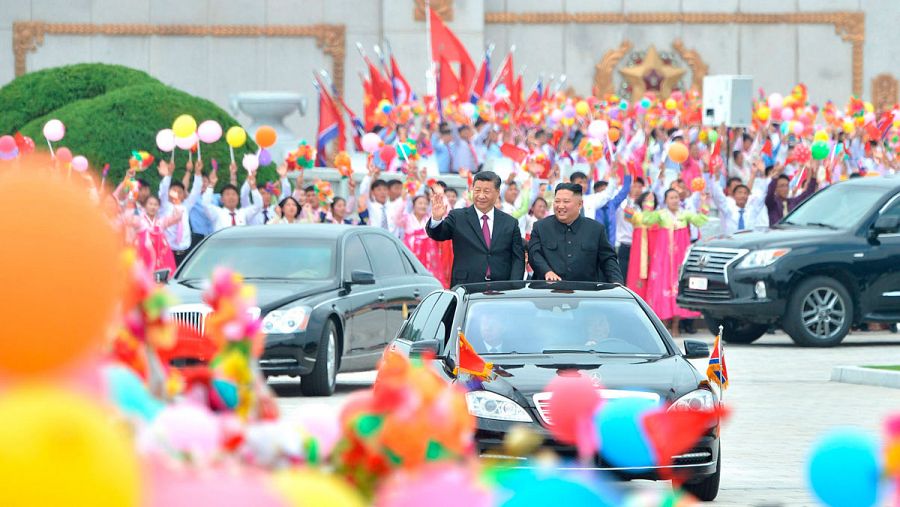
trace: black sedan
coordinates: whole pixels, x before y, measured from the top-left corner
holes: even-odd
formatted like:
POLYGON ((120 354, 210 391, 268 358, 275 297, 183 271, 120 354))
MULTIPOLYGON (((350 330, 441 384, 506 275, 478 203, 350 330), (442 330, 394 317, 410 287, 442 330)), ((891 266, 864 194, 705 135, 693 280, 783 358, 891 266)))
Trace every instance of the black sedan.
POLYGON ((202 291, 216 266, 226 266, 243 275, 246 281, 256 287, 258 308, 266 336, 265 351, 259 363, 265 375, 301 376, 301 390, 305 395, 326 396, 333 393, 337 371, 360 371, 373 369, 388 342, 423 296, 442 287, 420 262, 395 238, 378 228, 311 224, 236 227, 223 230, 208 237, 194 249, 169 282, 169 287, 181 304, 171 309, 173 318, 202 332, 210 308, 202 302, 202 291))
MULTIPOLYGON (((392 342, 391 349, 411 357, 434 352, 434 367, 451 382, 459 380, 452 374, 458 359, 458 330, 462 330, 476 351, 494 365, 494 376, 467 394, 468 408, 477 420, 476 444, 484 458, 500 447, 507 433, 516 425, 528 424, 544 437, 545 445, 564 458, 575 458, 576 448, 555 441, 549 432, 547 384, 564 371, 577 369, 594 380, 603 399, 630 397, 650 399, 677 408, 713 410, 720 402, 705 378, 686 359, 707 358, 709 350, 705 342, 685 340, 686 355, 681 352, 651 309, 631 291, 618 285, 588 283, 504 282, 461 286, 451 291, 438 291, 425 298, 392 342)), ((671 467, 691 475, 684 487, 700 499, 711 500, 717 495, 721 461, 717 422, 688 453, 673 457, 671 467)), ((598 456, 589 469, 607 470, 633 478, 660 478, 660 470, 627 470, 614 468, 598 456)))

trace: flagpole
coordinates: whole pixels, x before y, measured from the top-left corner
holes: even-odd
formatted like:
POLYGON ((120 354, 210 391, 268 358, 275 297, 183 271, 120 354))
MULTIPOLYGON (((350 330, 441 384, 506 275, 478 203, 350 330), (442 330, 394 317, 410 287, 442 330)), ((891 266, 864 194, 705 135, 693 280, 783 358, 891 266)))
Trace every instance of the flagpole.
MULTIPOLYGON (((718 342, 719 350, 719 356, 720 366, 724 365, 724 359, 723 336, 724 329, 723 325, 719 325, 719 330, 718 342)), ((723 402, 725 389, 724 382, 719 387, 720 395, 719 393, 719 398, 720 406, 723 402)), ((723 369, 724 372, 724 366, 723 369)))
MULTIPOLYGON (((433 57, 432 38, 431 16, 430 1, 426 0, 425 4, 426 8, 426 43, 427 59, 428 63, 426 71, 426 95, 431 96, 437 96, 437 86, 436 65, 433 57)), ((440 102, 439 97, 436 101, 440 102)))
POLYGON ((491 83, 490 89, 493 90, 499 82, 499 79, 502 75, 502 70, 506 67, 506 63, 511 56, 515 53, 516 47, 514 43, 510 48, 506 56, 500 66, 500 72, 495 76, 491 83))
MULTIPOLYGON (((398 103, 397 102, 397 92, 396 88, 393 64, 389 66, 385 63, 385 69, 391 81, 391 86, 394 104, 398 103)), ((393 54, 392 49, 388 40, 384 39, 384 43, 387 55, 389 59, 393 59, 393 54)), ((409 100, 409 97, 406 99, 409 100)))

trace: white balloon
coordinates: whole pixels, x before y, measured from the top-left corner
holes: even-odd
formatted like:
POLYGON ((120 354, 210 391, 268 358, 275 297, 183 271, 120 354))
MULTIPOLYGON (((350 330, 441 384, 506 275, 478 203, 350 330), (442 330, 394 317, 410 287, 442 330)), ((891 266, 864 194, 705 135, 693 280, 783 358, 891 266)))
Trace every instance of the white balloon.
POLYGON ((588 132, 591 137, 597 139, 603 139, 607 135, 609 128, 608 123, 604 120, 593 120, 588 127, 588 132))
POLYGON ((259 160, 257 154, 244 154, 242 161, 242 165, 248 172, 252 172, 256 171, 259 166, 259 160))
POLYGON ((196 133, 192 133, 190 137, 183 138, 175 136, 175 145, 179 148, 183 150, 188 150, 198 143, 198 137, 196 133))

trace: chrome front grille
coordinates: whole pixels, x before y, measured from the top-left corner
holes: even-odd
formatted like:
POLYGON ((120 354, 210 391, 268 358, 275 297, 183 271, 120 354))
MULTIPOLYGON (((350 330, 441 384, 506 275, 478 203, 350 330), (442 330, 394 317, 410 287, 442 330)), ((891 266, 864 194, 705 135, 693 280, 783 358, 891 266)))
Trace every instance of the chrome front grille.
POLYGON ((684 264, 684 271, 687 272, 720 275, 726 276, 727 266, 746 251, 736 249, 715 248, 707 247, 695 247, 691 248, 690 252, 684 264))
MULTIPOLYGON (((640 391, 609 389, 596 389, 602 400, 609 400, 623 398, 639 398, 651 400, 658 403, 660 402, 660 396, 656 393, 640 391)), ((549 404, 552 394, 548 392, 541 392, 533 395, 532 399, 535 407, 543 422, 548 426, 553 424, 549 414, 549 404)))
POLYGON ((197 305, 178 305, 171 308, 169 312, 170 318, 177 323, 189 327, 194 330, 202 336, 205 334, 205 324, 207 317, 212 309, 205 305, 199 304, 197 305))

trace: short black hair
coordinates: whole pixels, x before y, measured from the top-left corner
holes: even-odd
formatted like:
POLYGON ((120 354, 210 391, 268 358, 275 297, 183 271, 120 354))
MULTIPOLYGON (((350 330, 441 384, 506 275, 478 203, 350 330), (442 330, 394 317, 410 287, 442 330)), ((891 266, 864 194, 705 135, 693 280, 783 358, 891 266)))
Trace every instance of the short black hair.
POLYGON ((315 192, 315 186, 313 185, 308 185, 308 186, 304 188, 304 192, 315 192))
POLYGON ((389 180, 388 185, 389 187, 398 186, 402 186, 403 182, 399 179, 389 180))
POLYGON ((680 201, 680 196, 679 191, 673 188, 669 188, 671 189, 667 189, 664 193, 664 198, 663 200, 665 201, 670 193, 674 192, 679 198, 680 201))
POLYGON ((862 177, 861 173, 855 172, 849 175, 848 179, 854 179, 862 177))
POLYGON ((739 183, 732 191, 732 193, 736 193, 736 192, 741 189, 745 189, 749 194, 751 192, 750 188, 746 185, 742 183, 739 183))
POLYGON ((146 202, 152 199, 155 200, 161 204, 161 200, 159 198, 156 194, 151 193, 147 198, 146 202))
POLYGON ((596 192, 608 186, 608 182, 604 180, 602 180, 594 183, 592 189, 596 192))
POLYGON ((742 184, 743 180, 739 177, 735 176, 732 176, 727 179, 726 187, 729 186, 736 181, 737 182, 742 184))
POLYGON ((579 171, 574 171, 570 176, 570 181, 574 181, 576 179, 587 179, 587 175, 583 172, 579 171))
POLYGON ((342 197, 335 197, 332 202, 330 207, 333 211, 335 207, 339 202, 345 202, 346 200, 342 197))
POLYGON ((564 190, 572 191, 574 195, 582 196, 583 192, 582 188, 579 184, 571 183, 560 183, 555 187, 554 195, 558 194, 559 191, 564 190))
POLYGON ((224 194, 227 190, 232 190, 236 193, 239 194, 239 190, 238 189, 235 185, 228 183, 223 186, 220 192, 220 195, 224 194))
POLYGON ((653 198, 653 210, 657 209, 659 203, 656 202, 655 194, 651 191, 646 191, 638 197, 635 204, 638 209, 643 209, 645 203, 649 198, 653 198))
POLYGON ((170 185, 170 189, 173 188, 179 188, 183 190, 184 192, 185 188, 184 184, 180 181, 172 181, 170 185))
POLYGON ((135 178, 138 183, 140 188, 149 188, 150 186, 148 182, 145 179, 141 178, 135 178))
POLYGON ((385 180, 381 179, 377 179, 372 183, 371 188, 372 191, 380 187, 384 187, 387 188, 388 186, 387 182, 385 180))
POLYGON ((519 186, 517 182, 516 181, 512 181, 507 184, 507 188, 517 187, 519 186))
POLYGON ((447 184, 443 181, 442 180, 438 180, 434 183, 439 186, 446 191, 448 188, 447 184))
POLYGON ((451 193, 458 196, 458 191, 454 188, 450 187, 445 189, 445 193, 449 194, 450 193, 451 193))
POLYGON ((497 174, 492 171, 482 171, 475 174, 473 179, 473 183, 480 181, 485 181, 492 182, 497 190, 499 190, 501 186, 501 179, 497 174))
POLYGON ((776 179, 777 180, 782 180, 782 179, 787 181, 790 182, 790 177, 784 174, 780 174, 776 179))
POLYGON ((633 184, 638 183, 642 185, 645 185, 645 180, 641 177, 637 177, 633 179, 633 184))

